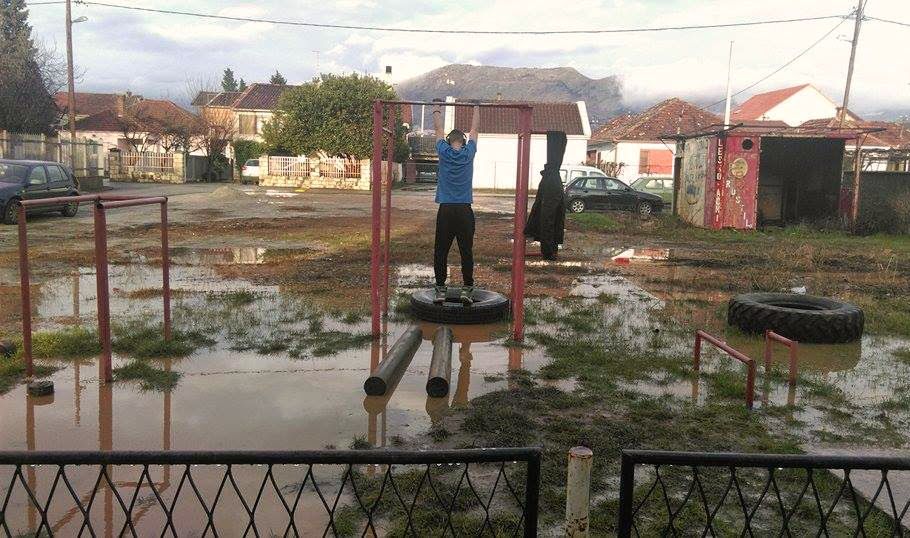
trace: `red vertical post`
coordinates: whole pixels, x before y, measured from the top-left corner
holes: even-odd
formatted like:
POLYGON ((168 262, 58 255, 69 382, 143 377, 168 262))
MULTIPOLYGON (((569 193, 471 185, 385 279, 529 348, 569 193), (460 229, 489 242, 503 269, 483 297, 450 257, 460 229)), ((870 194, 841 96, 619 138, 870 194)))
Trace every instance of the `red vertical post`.
POLYGON ((99 367, 99 377, 105 382, 112 382, 111 351, 111 341, 109 295, 106 222, 106 212, 100 202, 96 202, 94 212, 95 250, 97 305, 99 332, 102 350, 99 367))
POLYGON ((694 347, 693 354, 693 367, 696 372, 699 371, 700 367, 701 343, 701 335, 699 331, 696 331, 694 347))
POLYGON ((379 274, 381 198, 382 120, 382 101, 373 101, 373 151, 371 165, 372 206, 371 211, 372 222, 371 253, 371 320, 372 336, 377 339, 380 334, 380 319, 379 274))
POLYGON ((516 193, 516 210, 513 255, 513 284, 514 292, 511 298, 512 302, 513 324, 513 340, 522 342, 524 334, 524 303, 525 281, 525 238, 524 229, 526 220, 529 182, 531 134, 531 116, 532 110, 529 106, 519 110, 520 118, 519 125, 521 133, 521 138, 519 144, 521 155, 519 163, 518 182, 516 193))
POLYGON ((28 255, 26 209, 21 203, 18 208, 18 218, 19 262, 21 303, 22 313, 23 351, 26 368, 26 376, 30 378, 34 375, 33 367, 30 292, 30 281, 28 255))
POLYGON ((756 373, 756 368, 754 360, 752 360, 747 363, 748 372, 747 370, 746 395, 746 404, 748 409, 752 409, 754 401, 754 385, 756 373))
POLYGON ((514 313, 514 299, 516 296, 516 281, 518 253, 518 247, 519 211, 520 199, 519 186, 521 183, 521 176, 522 144, 523 136, 521 132, 521 113, 519 109, 519 131, 517 139, 515 198, 513 216, 513 244, 512 259, 511 284, 509 297, 512 302, 511 306, 514 313))
POLYGON ((764 367, 766 376, 770 373, 771 369, 772 355, 772 341, 770 335, 770 330, 766 330, 764 335, 765 337, 764 360, 764 367))
POLYGON ((170 341, 171 337, 171 296, 169 270, 169 248, 168 225, 168 204, 166 200, 161 205, 161 243, 162 255, 163 301, 164 337, 165 341, 170 341))
POLYGON ((789 383, 791 386, 795 386, 797 379, 797 347, 798 345, 795 341, 791 341, 789 347, 789 383))
POLYGON ((389 138, 386 157, 387 161, 385 188, 386 186, 385 207, 384 254, 384 286, 383 309, 384 314, 388 315, 388 308, 390 292, 390 233, 393 173, 393 165, 395 138, 395 107, 390 105, 386 107, 387 117, 387 125, 390 133, 389 138))

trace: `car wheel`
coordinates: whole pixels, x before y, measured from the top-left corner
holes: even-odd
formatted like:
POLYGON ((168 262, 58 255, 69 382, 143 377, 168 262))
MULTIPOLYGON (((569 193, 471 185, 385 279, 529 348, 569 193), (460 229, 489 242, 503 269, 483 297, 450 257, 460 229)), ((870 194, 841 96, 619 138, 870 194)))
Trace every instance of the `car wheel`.
POLYGON ((78 202, 75 202, 64 205, 61 212, 64 217, 73 217, 77 214, 79 205, 78 202))
POLYGON ((2 219, 4 224, 18 224, 18 199, 10 199, 7 203, 4 209, 2 219))
POLYGON ((584 200, 580 199, 575 199, 570 202, 570 210, 574 213, 581 213, 585 211, 586 206, 584 200))
POLYGON ((638 206, 638 214, 642 217, 650 217, 653 211, 653 208, 650 202, 641 202, 638 206))

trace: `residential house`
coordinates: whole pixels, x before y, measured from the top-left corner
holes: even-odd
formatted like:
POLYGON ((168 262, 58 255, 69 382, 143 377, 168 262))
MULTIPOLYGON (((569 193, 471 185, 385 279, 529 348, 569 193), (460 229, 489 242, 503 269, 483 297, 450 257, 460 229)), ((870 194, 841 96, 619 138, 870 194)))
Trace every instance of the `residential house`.
POLYGON ((721 118, 679 98, 671 98, 657 104, 638 114, 621 115, 612 119, 593 134, 587 148, 588 162, 609 170, 612 174, 630 184, 643 175, 672 176, 676 149, 675 142, 661 139, 682 133, 695 133, 707 130, 711 126, 719 126, 722 122, 721 118))
MULTIPOLYGON (((515 109, 481 108, 473 178, 475 188, 485 189, 514 189, 516 185, 518 139, 518 113, 515 109)), ((565 132, 568 137, 563 164, 583 164, 591 131, 586 106, 583 101, 573 102, 527 102, 532 108, 532 131, 556 130, 565 132)), ((536 189, 541 179, 540 172, 546 163, 546 136, 542 134, 531 135, 529 189, 536 189)), ((468 134, 471 126, 472 107, 447 107, 444 120, 445 132, 457 128, 468 134)))
MULTIPOLYGON (((855 115, 849 115, 842 127, 846 130, 854 130, 869 131, 859 137, 863 154, 863 170, 870 171, 895 171, 910 172, 910 127, 902 123, 881 121, 868 121, 857 119, 855 115)), ((831 131, 836 131, 840 129, 841 125, 839 118, 834 117, 806 121, 800 127, 806 130, 831 131)), ((852 162, 855 151, 855 144, 847 144, 846 149, 846 156, 848 163, 852 162)))
MULTIPOLYGON (((839 117, 839 106, 811 84, 803 84, 797 86, 775 90, 754 95, 736 108, 731 113, 731 122, 751 124, 772 120, 780 121, 792 127, 799 126, 811 119, 839 117)), ((848 116, 857 119, 855 115, 847 111, 848 116)))
POLYGON ((182 125, 189 130, 196 117, 173 102, 165 100, 132 98, 128 95, 117 96, 114 106, 78 119, 75 124, 77 136, 99 141, 105 149, 118 149, 122 151, 142 151, 163 152, 174 151, 180 144, 170 133, 173 128, 182 125))
MULTIPOLYGON (((75 109, 75 119, 78 120, 116 107, 118 98, 121 94, 105 93, 77 92, 74 95, 75 109)), ((67 117, 68 111, 68 92, 57 92, 54 97, 55 102, 59 110, 63 113, 62 120, 64 124, 68 121, 67 117)), ((128 92, 123 96, 130 96, 141 100, 143 96, 137 95, 133 96, 128 92)))

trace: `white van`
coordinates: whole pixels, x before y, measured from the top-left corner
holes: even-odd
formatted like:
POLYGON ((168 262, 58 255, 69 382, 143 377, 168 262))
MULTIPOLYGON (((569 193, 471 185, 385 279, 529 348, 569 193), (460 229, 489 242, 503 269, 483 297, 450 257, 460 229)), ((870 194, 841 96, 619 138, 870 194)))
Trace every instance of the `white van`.
POLYGON ((560 169, 560 174, 563 185, 567 185, 579 177, 588 177, 592 176, 601 177, 607 177, 607 175, 599 169, 595 167, 584 165, 563 165, 560 169))

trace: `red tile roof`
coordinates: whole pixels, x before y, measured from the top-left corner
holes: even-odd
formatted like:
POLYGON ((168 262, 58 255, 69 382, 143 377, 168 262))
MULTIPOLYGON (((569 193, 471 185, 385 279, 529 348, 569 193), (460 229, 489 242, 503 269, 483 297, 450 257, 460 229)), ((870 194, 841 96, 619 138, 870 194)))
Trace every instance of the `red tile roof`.
POLYGON ((244 92, 219 92, 208 104, 208 106, 219 107, 232 107, 244 92))
MULTIPOLYGON (((131 106, 129 112, 144 121, 162 123, 190 122, 196 119, 194 115, 170 101, 147 99, 138 102, 131 106)), ((83 131, 96 131, 119 132, 123 130, 124 122, 116 107, 111 108, 76 121, 76 130, 83 131)))
POLYGON ((609 121, 592 135, 592 142, 614 140, 646 140, 655 141, 664 136, 679 134, 690 134, 703 131, 713 125, 718 125, 722 122, 721 118, 692 104, 677 98, 671 98, 657 104, 638 114, 617 116, 609 121))
MULTIPOLYGON (((110 108, 116 107, 118 94, 98 93, 77 92, 74 94, 75 106, 75 113, 78 115, 90 115, 98 113, 110 108)), ((57 106, 62 112, 68 109, 68 92, 57 92, 54 98, 57 106)))
MULTIPOLYGON (((862 147, 881 147, 895 149, 910 149, 910 128, 898 122, 874 121, 853 121, 849 116, 844 125, 844 130, 863 129, 884 129, 880 131, 868 133, 862 143, 862 147)), ((838 130, 840 126, 839 118, 825 118, 806 121, 800 125, 800 129, 810 129, 823 131, 827 130, 832 131, 838 130)))
POLYGON ((802 85, 776 90, 754 95, 731 112, 731 120, 735 121, 754 120, 759 120, 770 110, 801 90, 811 85, 809 84, 802 84, 802 85))
POLYGON ((192 101, 190 106, 205 106, 209 104, 220 92, 214 91, 200 91, 192 101))
POLYGON ((280 85, 272 84, 254 83, 247 88, 239 97, 234 104, 232 108, 243 110, 274 110, 277 106, 280 97, 287 91, 295 87, 291 85, 280 85))
MULTIPOLYGON (((578 105, 572 102, 531 102, 501 101, 508 104, 524 103, 532 106, 532 130, 542 131, 547 130, 555 130, 562 131, 569 135, 583 135, 584 131, 578 105)), ((518 111, 514 109, 481 108, 480 115, 479 132, 489 134, 514 134, 518 132, 518 111)), ((472 109, 465 107, 455 107, 455 128, 466 132, 470 131, 471 123, 472 109)))

